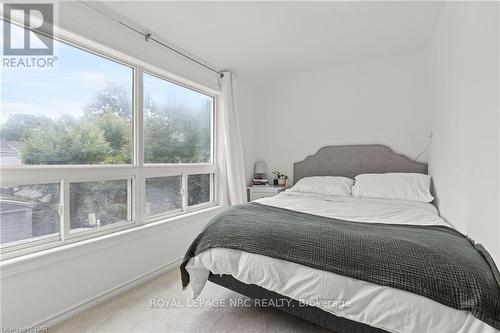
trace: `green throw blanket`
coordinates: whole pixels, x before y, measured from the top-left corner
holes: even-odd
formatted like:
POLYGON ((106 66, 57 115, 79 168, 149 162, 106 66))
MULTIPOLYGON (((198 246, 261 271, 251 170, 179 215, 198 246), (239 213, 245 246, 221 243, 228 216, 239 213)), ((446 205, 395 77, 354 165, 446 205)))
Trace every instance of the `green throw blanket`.
POLYGON ((353 222, 312 215, 254 203, 232 206, 214 218, 205 229, 194 241, 188 250, 181 266, 182 283, 184 288, 189 284, 189 274, 184 267, 191 258, 211 248, 228 248, 280 259, 353 278, 418 294, 453 308, 470 312, 477 318, 495 328, 500 330, 500 276, 491 258, 484 248, 453 229, 445 226, 423 226, 353 222))

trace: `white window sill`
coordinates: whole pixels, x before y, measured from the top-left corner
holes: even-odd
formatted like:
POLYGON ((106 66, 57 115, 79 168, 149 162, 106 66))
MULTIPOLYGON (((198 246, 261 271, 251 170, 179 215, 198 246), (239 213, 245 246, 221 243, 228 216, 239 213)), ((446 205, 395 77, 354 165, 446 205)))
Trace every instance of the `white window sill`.
POLYGON ((72 240, 68 243, 61 243, 61 242, 50 244, 52 247, 35 252, 15 256, 13 251, 11 257, 6 256, 11 253, 2 254, 2 260, 0 264, 1 279, 9 276, 57 261, 66 259, 102 249, 131 240, 146 236, 154 232, 157 227, 169 228, 173 228, 182 224, 187 219, 197 217, 203 218, 203 214, 209 218, 217 213, 223 206, 214 203, 214 205, 204 209, 196 210, 162 220, 133 226, 126 229, 108 233, 103 235, 82 240, 72 240))

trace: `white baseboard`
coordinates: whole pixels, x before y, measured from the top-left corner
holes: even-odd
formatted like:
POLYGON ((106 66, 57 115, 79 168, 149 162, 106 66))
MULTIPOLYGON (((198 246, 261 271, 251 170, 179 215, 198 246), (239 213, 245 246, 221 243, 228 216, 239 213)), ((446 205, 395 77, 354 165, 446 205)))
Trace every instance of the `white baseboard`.
POLYGON ((32 327, 52 327, 88 309, 113 297, 125 292, 150 280, 155 278, 180 266, 182 259, 178 259, 178 260, 162 266, 139 277, 124 283, 118 286, 85 301, 62 312, 33 325, 32 327))

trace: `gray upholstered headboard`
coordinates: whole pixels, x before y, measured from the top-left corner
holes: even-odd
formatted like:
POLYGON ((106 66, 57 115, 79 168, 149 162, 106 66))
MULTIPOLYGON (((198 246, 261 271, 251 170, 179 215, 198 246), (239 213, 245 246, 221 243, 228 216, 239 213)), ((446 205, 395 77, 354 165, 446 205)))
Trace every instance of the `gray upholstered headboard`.
POLYGON ((353 178, 357 175, 364 173, 378 173, 397 172, 420 173, 427 174, 428 168, 427 164, 416 162, 405 156, 393 152, 389 147, 382 145, 341 145, 339 146, 326 146, 321 148, 313 155, 308 156, 302 161, 294 163, 294 171, 293 178, 294 184, 303 177, 316 176, 341 176, 353 178))

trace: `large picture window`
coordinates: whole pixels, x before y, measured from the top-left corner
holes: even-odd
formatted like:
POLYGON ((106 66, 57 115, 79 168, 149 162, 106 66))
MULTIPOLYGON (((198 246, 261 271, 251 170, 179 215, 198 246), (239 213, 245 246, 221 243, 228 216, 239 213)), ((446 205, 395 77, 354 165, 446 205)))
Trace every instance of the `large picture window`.
POLYGON ((211 121, 213 104, 213 98, 208 96, 149 74, 144 74, 143 78, 144 86, 144 159, 145 163, 211 163, 211 121))
POLYGON ((0 188, 0 245, 3 259, 100 235, 151 222, 168 221, 170 217, 215 205, 215 182, 217 169, 214 156, 215 110, 217 92, 198 86, 194 88, 185 82, 179 83, 170 79, 167 73, 101 47, 86 48, 79 38, 66 34, 53 40, 58 53, 58 61, 54 68, 39 70, 28 70, 17 68, 2 69, 1 83, 0 156, 1 181, 0 188))
POLYGON ((20 68, 2 69, 2 89, 1 104, 2 110, 1 127, 2 155, 0 161, 1 165, 55 165, 80 164, 128 164, 132 162, 132 140, 133 68, 61 42, 54 42, 59 51, 57 66, 51 69, 31 70, 20 68))

